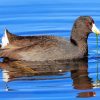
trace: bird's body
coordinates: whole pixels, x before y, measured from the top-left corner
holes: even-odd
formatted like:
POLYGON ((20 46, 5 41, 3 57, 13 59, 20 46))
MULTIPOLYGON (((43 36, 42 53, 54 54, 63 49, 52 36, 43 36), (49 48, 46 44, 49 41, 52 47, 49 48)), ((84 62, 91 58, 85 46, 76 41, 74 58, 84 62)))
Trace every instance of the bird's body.
MULTIPOLYGON (((75 57, 79 57, 79 54, 80 53, 78 48, 72 44, 69 43, 71 42, 66 39, 61 37, 49 36, 24 36, 26 37, 20 36, 13 36, 15 37, 11 37, 13 38, 10 42, 5 48, 4 53, 3 51, 2 56, 8 57, 14 59, 30 61, 38 61, 55 60, 72 59, 77 58, 75 57), (76 51, 77 53, 78 51, 78 54, 73 53, 76 51), (70 49, 72 48, 74 47, 74 49, 70 49), (71 51, 72 53, 70 53, 71 51), (70 58, 71 57, 73 58, 70 58)), ((10 35, 12 34, 10 33, 6 33, 10 35)), ((80 57, 81 59, 81 54, 80 57)))
POLYGON ((64 38, 60 37, 52 36, 17 36, 13 34, 6 30, 5 35, 6 36, 2 38, 4 39, 9 40, 5 43, 2 42, 2 49, 0 55, 2 57, 6 57, 17 60, 34 61, 40 61, 57 60, 67 60, 78 59, 86 57, 88 52, 87 40, 88 36, 91 31, 89 28, 93 28, 90 25, 88 29, 87 26, 83 24, 80 22, 82 18, 84 19, 88 19, 86 20, 91 21, 91 18, 89 17, 84 18, 84 17, 81 18, 77 19, 73 27, 70 39, 68 40, 64 38))

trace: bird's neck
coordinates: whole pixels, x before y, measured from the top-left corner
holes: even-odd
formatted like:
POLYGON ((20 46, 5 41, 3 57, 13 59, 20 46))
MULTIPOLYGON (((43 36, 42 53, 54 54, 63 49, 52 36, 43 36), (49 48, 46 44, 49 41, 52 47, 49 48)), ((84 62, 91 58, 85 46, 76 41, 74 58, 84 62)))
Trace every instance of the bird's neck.
POLYGON ((73 29, 71 34, 70 41, 72 44, 78 47, 80 55, 82 54, 83 56, 87 56, 88 52, 88 46, 87 41, 88 37, 88 33, 83 33, 85 32, 80 30, 74 29, 73 29))

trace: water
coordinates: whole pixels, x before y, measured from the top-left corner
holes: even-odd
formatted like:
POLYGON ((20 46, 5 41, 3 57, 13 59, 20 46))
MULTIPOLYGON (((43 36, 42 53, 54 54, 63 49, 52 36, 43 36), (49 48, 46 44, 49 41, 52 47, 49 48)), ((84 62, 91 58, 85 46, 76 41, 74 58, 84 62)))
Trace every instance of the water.
MULTIPOLYGON (((97 56, 96 43, 96 38, 95 34, 91 34, 89 37, 88 41, 89 49, 89 55, 88 60, 82 61, 71 62, 67 62, 63 61, 59 63, 58 62, 50 64, 51 65, 36 65, 32 63, 28 62, 16 62, 12 61, 6 62, 0 63, 1 67, 0 72, 0 98, 3 100, 58 100, 64 100, 69 99, 67 100, 80 99, 90 99, 92 100, 99 99, 100 97, 100 49, 98 50, 98 54, 97 56)), ((3 35, 4 31, 5 27, 6 28, 13 33, 17 34, 18 35, 42 35, 40 34, 49 35, 54 35, 64 37, 69 37, 72 26, 74 22, 77 17, 83 15, 87 15, 92 16, 95 21, 95 22, 99 29, 100 29, 100 1, 98 0, 82 0, 84 1, 76 0, 74 1, 72 0, 21 0, 2 0, 4 1, 0 1, 0 37, 3 35)), ((100 47, 100 41, 98 41, 99 49, 100 47)), ((2 58, 1 61, 2 62, 2 58)))

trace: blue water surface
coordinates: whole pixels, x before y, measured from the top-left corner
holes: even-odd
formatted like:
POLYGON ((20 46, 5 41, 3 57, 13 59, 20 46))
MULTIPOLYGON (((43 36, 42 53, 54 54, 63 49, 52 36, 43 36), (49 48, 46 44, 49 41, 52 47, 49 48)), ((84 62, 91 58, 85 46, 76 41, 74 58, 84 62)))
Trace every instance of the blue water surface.
MULTIPOLYGON (((0 3, 0 40, 4 33, 4 29, 6 28, 11 32, 16 34, 17 35, 52 35, 64 37, 70 38, 70 33, 74 22, 77 17, 84 15, 92 16, 95 21, 97 27, 100 29, 100 0, 1 0, 0 3)), ((71 70, 70 69, 71 66, 67 66, 69 70, 68 70, 62 74, 54 75, 33 76, 27 78, 23 76, 18 79, 13 80, 13 76, 11 76, 12 80, 11 79, 9 83, 6 79, 9 77, 4 77, 4 73, 8 74, 7 70, 1 68, 0 71, 0 96, 1 100, 73 100, 77 99, 96 100, 100 98, 100 80, 99 82, 100 76, 100 49, 98 51, 98 55, 97 53, 97 49, 96 38, 95 34, 91 33, 88 40, 89 50, 89 55, 87 65, 82 67, 84 69, 83 67, 88 67, 88 69, 82 70, 71 70), (86 87, 85 86, 87 83, 90 88, 86 87), (75 75, 75 71, 80 74, 75 75), (95 87, 91 87, 92 84, 95 87), (86 84, 82 84, 82 83, 86 83, 86 84)), ((100 41, 100 37, 98 37, 99 41, 98 42, 98 48, 100 48, 100 41)), ((71 67, 76 67, 77 69, 77 66, 73 66, 71 67)))

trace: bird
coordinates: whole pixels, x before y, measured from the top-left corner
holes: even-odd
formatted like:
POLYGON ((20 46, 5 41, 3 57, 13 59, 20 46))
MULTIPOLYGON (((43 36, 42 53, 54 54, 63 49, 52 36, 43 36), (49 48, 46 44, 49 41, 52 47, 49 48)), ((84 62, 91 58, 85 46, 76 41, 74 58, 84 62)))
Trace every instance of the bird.
POLYGON ((98 28, 97 28, 93 19, 91 16, 79 16, 75 21, 72 28, 70 37, 71 38, 67 39, 63 37, 47 35, 33 36, 19 36, 10 32, 6 29, 5 30, 4 34, 2 38, 2 40, 0 52, 0 57, 3 58, 7 58, 15 60, 32 61, 45 61, 62 60, 68 60, 83 59, 88 56, 88 38, 89 34, 93 32, 93 33, 100 34, 100 32, 98 28))

